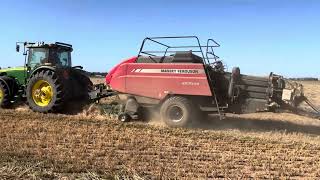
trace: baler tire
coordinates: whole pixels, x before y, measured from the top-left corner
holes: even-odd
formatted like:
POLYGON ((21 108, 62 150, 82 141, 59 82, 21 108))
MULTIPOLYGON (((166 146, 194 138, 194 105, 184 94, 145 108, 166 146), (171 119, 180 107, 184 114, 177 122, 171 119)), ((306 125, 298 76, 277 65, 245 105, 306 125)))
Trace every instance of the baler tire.
POLYGON ((62 81, 56 73, 56 72, 49 70, 43 70, 34 74, 29 80, 27 86, 26 94, 27 98, 27 103, 30 108, 31 109, 36 112, 47 113, 55 112, 59 112, 62 111, 64 106, 66 102, 65 91, 62 81), (49 84, 52 89, 53 94, 49 103, 45 106, 41 106, 35 102, 34 97, 33 99, 34 95, 33 88, 38 81, 44 81, 49 84))
POLYGON ((131 118, 127 113, 121 113, 120 115, 119 113, 118 120, 122 122, 124 122, 122 123, 128 122, 132 119, 131 118))
POLYGON ((4 82, 0 81, 0 93, 2 93, 1 97, 2 96, 1 98, 0 96, 0 107, 3 108, 10 108, 12 104, 11 102, 10 89, 4 82))
POLYGON ((197 113, 193 111, 197 108, 195 108, 190 100, 184 97, 178 96, 174 96, 169 98, 162 104, 160 111, 160 114, 161 118, 168 126, 173 127, 185 127, 191 124, 194 118, 197 113), (173 116, 178 116, 176 117, 171 117, 173 116), (173 119, 175 118, 180 118, 178 119, 173 119), (175 114, 170 114, 173 113, 175 114))

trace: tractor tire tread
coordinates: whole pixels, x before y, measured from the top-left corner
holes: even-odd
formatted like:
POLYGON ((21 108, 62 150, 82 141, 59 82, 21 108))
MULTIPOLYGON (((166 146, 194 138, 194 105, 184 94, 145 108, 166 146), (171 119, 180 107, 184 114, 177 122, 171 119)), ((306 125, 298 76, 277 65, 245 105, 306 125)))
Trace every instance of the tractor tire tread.
POLYGON ((10 108, 12 104, 11 101, 10 90, 8 86, 4 83, 1 80, 0 83, 0 87, 3 92, 3 98, 1 102, 0 103, 0 107, 3 108, 10 108))
POLYGON ((43 70, 36 73, 32 76, 30 78, 28 82, 26 95, 27 93, 27 103, 30 108, 34 111, 36 112, 49 113, 61 112, 65 103, 65 95, 62 81, 61 80, 54 71, 48 70, 43 70), (40 79, 46 79, 52 82, 49 82, 53 89, 55 89, 54 92, 53 103, 49 105, 46 107, 40 107, 35 104, 32 98, 32 92, 31 94, 32 86, 32 85, 40 79))

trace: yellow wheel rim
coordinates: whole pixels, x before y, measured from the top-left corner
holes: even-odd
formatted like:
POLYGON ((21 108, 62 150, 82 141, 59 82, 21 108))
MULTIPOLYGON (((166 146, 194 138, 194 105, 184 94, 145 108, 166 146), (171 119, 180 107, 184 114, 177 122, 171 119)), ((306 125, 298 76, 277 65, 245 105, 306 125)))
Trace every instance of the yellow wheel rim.
POLYGON ((39 80, 33 85, 32 90, 32 97, 35 104, 41 107, 45 107, 49 105, 52 100, 53 96, 53 92, 52 87, 47 81, 41 80, 39 80))
POLYGON ((0 88, 0 102, 1 102, 4 96, 3 90, 0 88))

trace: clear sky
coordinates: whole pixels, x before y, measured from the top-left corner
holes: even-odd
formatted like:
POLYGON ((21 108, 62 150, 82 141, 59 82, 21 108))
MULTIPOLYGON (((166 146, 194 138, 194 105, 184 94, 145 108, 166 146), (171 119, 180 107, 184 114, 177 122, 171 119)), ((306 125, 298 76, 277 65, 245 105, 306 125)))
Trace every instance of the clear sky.
POLYGON ((155 36, 196 35, 204 41, 208 38, 215 38, 222 46, 215 51, 224 61, 227 65, 229 70, 234 66, 240 66, 242 73, 261 75, 267 75, 270 71, 292 77, 297 77, 307 76, 320 77, 320 34, 320 1, 304 0, 299 1, 291 0, 222 0, 218 1, 212 0, 199 0, 195 1, 187 0, 163 0, 159 1, 117 0, 31 0, 27 1, 15 0, 1 0, 0 7, 0 58, 0 67, 23 65, 23 55, 15 53, 15 41, 40 41, 51 42, 60 41, 70 43, 74 45, 73 60, 73 65, 83 65, 87 71, 107 71, 121 60, 136 55, 144 36, 155 36))

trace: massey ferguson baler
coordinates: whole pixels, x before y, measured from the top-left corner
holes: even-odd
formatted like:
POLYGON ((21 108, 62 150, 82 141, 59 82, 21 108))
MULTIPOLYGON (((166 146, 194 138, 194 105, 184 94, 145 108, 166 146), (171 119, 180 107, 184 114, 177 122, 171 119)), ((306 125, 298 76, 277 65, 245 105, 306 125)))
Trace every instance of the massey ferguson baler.
POLYGON ((213 49, 220 46, 217 42, 212 39, 207 40, 206 46, 200 45, 199 39, 195 36, 185 36, 181 37, 161 37, 145 38, 141 46, 138 56, 124 61, 112 69, 106 77, 106 83, 111 87, 113 91, 117 92, 124 106, 123 111, 119 117, 120 121, 127 121, 130 119, 136 119, 143 115, 145 108, 152 108, 159 109, 162 120, 170 126, 177 127, 185 126, 210 114, 214 113, 219 114, 221 118, 224 113, 250 113, 266 111, 275 111, 285 109, 293 109, 304 100, 319 114, 319 110, 304 97, 302 84, 292 83, 280 76, 272 73, 268 76, 262 77, 244 75, 240 73, 240 68, 236 67, 232 69, 232 72, 226 72, 223 64, 215 54, 213 49), (194 42, 194 45, 185 44, 179 45, 172 44, 172 42, 185 42, 186 39, 194 42), (149 47, 162 47, 155 50, 149 47))

